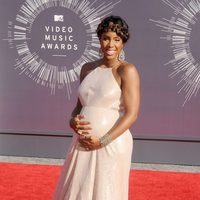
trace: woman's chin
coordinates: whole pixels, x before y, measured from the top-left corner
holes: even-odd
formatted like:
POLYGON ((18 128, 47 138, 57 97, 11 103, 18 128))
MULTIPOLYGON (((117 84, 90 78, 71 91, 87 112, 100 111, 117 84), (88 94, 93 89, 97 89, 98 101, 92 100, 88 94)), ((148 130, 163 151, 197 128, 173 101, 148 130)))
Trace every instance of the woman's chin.
POLYGON ((103 57, 107 60, 110 60, 117 59, 117 56, 115 55, 106 55, 103 57))

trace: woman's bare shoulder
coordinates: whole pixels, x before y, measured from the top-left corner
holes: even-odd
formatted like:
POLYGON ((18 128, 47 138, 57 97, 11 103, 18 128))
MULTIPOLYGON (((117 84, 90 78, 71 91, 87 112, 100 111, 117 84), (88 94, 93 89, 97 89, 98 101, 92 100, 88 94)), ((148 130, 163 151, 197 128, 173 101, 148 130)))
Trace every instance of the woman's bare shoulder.
POLYGON ((80 78, 81 82, 85 77, 85 76, 98 66, 99 61, 92 61, 94 62, 89 62, 84 64, 81 69, 80 78))
POLYGON ((129 75, 134 76, 132 75, 136 76, 139 76, 138 71, 135 65, 131 63, 125 62, 124 62, 119 66, 118 71, 119 75, 123 78, 125 75, 125 77, 129 75))
POLYGON ((97 61, 92 61, 94 62, 88 62, 83 65, 81 69, 82 71, 89 70, 92 68, 93 68, 97 61))

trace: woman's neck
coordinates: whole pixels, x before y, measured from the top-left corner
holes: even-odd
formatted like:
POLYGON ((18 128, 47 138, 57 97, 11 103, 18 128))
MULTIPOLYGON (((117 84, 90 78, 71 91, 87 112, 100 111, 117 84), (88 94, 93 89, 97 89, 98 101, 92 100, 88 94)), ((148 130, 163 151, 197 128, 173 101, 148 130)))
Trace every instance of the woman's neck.
POLYGON ((121 62, 121 61, 117 59, 114 59, 108 60, 104 58, 101 60, 101 65, 103 65, 108 68, 111 68, 116 66, 122 63, 121 62))

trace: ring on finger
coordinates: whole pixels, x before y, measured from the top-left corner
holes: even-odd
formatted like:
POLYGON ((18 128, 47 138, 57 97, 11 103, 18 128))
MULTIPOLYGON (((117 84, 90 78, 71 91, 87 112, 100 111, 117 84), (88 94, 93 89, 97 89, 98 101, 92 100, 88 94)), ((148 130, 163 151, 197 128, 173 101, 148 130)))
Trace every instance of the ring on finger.
POLYGON ((87 139, 88 138, 85 134, 84 137, 84 139, 87 139))
POLYGON ((82 130, 78 130, 77 132, 78 134, 82 134, 82 130))

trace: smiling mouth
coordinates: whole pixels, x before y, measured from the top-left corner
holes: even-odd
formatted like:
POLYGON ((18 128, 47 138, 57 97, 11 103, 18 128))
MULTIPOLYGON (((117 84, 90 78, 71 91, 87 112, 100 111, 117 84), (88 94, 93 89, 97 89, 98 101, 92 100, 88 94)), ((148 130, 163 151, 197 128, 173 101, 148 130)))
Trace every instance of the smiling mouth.
POLYGON ((110 55, 114 55, 116 51, 114 50, 106 50, 106 54, 112 56, 110 55))

